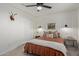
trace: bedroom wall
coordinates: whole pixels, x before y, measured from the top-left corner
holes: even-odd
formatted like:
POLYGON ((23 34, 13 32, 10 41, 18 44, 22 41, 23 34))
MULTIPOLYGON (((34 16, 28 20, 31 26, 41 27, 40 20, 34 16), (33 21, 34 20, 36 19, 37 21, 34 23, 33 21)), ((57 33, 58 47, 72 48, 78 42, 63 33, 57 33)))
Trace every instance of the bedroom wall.
POLYGON ((70 36, 76 39, 77 41, 78 37, 78 28, 77 30, 78 26, 77 14, 77 10, 69 10, 71 11, 66 11, 53 14, 54 13, 49 14, 36 17, 37 18, 32 21, 34 21, 33 25, 34 24, 33 28, 35 29, 39 26, 41 25, 44 29, 47 29, 47 24, 50 23, 56 23, 56 30, 60 31, 62 37, 65 38, 68 36, 70 36), (65 24, 69 25, 68 26, 68 27, 66 30, 64 27, 65 24))
POLYGON ((17 46, 21 46, 19 45, 23 44, 28 40, 32 38, 32 24, 30 18, 27 17, 30 16, 23 13, 26 13, 14 7, 10 4, 0 4, 0 55, 5 53, 17 47, 17 46), (11 21, 9 17, 10 16, 9 12, 12 11, 15 13, 17 13, 17 15, 15 17, 15 21, 11 21))
POLYGON ((78 43, 79 41, 79 8, 78 11, 77 15, 78 13, 78 43))

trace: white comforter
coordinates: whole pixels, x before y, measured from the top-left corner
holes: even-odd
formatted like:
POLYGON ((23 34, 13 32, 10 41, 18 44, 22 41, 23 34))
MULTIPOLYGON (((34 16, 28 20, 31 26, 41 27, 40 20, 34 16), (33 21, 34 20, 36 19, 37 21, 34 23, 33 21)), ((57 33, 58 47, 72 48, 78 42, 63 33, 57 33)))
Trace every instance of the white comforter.
POLYGON ((53 48, 62 52, 62 54, 63 52, 65 56, 67 51, 66 49, 64 45, 65 44, 55 42, 49 41, 38 39, 31 39, 33 40, 29 40, 28 42, 39 45, 48 47, 53 48))

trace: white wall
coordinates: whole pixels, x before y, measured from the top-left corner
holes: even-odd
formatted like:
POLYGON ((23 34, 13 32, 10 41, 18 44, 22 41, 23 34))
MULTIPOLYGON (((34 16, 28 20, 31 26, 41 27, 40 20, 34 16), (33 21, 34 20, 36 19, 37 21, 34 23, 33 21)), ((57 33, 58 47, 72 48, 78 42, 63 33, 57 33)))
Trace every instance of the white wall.
POLYGON ((32 38, 32 26, 30 18, 27 18, 29 17, 25 15, 24 12, 20 11, 22 10, 17 9, 12 6, 10 5, 12 4, 0 4, 0 54, 2 54, 6 52, 11 50, 12 49, 13 49, 20 45, 24 43, 28 40, 32 38), (11 11, 13 11, 19 15, 16 15, 15 17, 15 21, 11 21, 9 18, 10 14, 8 13, 11 11))
POLYGON ((78 11, 77 15, 78 13, 78 43, 79 41, 79 8, 78 11))
POLYGON ((47 25, 48 23, 56 23, 56 28, 58 31, 60 31, 63 36, 65 37, 65 36, 67 37, 67 36, 71 36, 77 40, 78 39, 78 30, 77 31, 78 23, 77 23, 78 21, 77 21, 77 10, 67 11, 67 12, 60 12, 60 13, 55 13, 54 15, 53 13, 47 15, 38 16, 38 17, 36 17, 36 19, 34 18, 34 20, 33 21, 35 22, 33 24, 35 25, 33 26, 36 29, 37 27, 41 25, 45 29, 47 29, 47 25), (66 29, 66 31, 68 30, 68 33, 63 30, 64 26, 66 24, 68 25, 69 29, 66 29), (66 35, 67 35, 67 36, 66 35))

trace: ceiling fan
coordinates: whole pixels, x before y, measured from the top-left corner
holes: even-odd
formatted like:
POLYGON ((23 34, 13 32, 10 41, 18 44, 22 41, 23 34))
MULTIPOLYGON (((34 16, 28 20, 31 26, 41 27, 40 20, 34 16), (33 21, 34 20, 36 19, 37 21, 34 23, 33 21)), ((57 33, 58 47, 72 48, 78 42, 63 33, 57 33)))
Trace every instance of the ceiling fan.
POLYGON ((43 8, 42 7, 50 9, 53 7, 46 5, 43 4, 45 3, 37 3, 34 5, 24 5, 27 7, 35 7, 36 6, 37 7, 37 11, 39 11, 43 8))

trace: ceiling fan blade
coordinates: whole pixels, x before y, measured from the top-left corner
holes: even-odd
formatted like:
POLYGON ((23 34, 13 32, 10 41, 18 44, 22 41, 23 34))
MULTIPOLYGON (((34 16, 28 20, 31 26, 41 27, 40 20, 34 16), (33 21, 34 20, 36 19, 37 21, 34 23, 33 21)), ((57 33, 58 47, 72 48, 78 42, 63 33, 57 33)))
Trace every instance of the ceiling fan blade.
POLYGON ((51 9, 53 7, 49 6, 43 5, 41 6, 47 8, 51 9))
POLYGON ((33 7, 38 5, 24 5, 27 7, 33 7))

